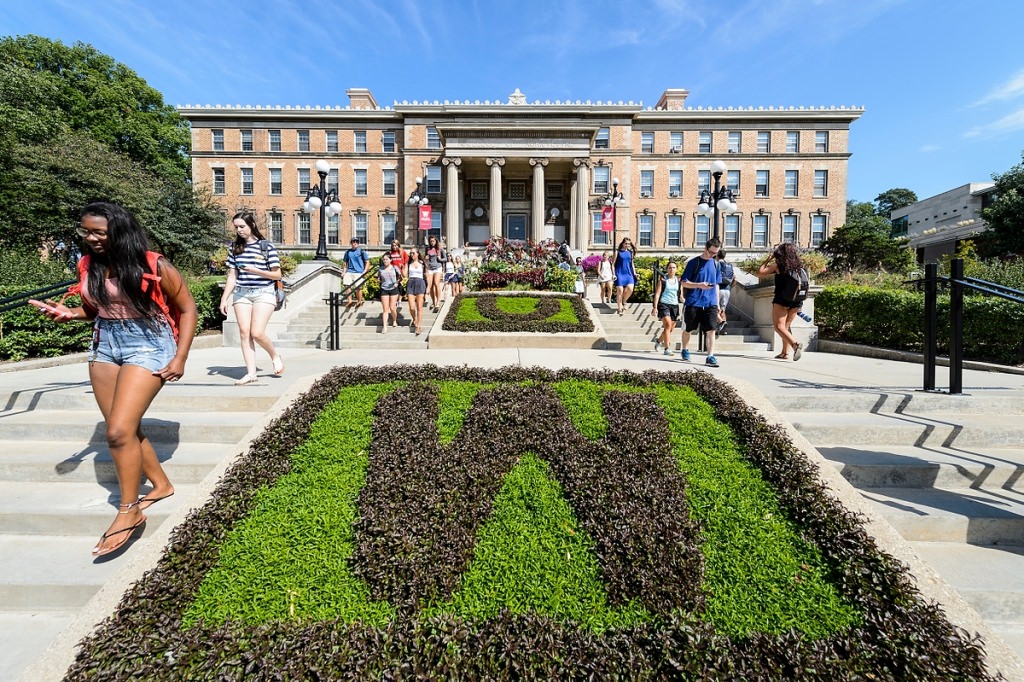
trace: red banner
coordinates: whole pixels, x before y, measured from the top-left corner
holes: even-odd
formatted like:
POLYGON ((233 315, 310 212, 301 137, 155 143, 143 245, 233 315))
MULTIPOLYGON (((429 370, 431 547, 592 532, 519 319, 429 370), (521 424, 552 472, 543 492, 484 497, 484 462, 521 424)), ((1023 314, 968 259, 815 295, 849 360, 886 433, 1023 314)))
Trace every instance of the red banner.
POLYGON ((614 232, 614 207, 610 206, 605 206, 602 210, 601 230, 605 232, 614 232))
POLYGON ((429 230, 432 226, 432 207, 428 205, 423 205, 419 207, 419 230, 429 230))

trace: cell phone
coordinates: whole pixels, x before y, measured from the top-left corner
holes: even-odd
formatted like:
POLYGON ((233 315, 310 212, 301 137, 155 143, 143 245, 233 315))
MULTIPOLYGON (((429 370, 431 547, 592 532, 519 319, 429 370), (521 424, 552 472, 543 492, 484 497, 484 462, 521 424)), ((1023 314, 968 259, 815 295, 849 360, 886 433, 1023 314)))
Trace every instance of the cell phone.
POLYGON ((44 302, 34 299, 29 299, 29 303, 41 310, 61 317, 66 317, 68 314, 44 302))

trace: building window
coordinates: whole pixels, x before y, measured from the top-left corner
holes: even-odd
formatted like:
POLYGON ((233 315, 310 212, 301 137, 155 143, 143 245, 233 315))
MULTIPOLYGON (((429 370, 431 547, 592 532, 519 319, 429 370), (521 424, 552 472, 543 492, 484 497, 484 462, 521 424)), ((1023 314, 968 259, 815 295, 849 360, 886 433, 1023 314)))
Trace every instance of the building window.
POLYGON ((768 224, 769 218, 765 215, 755 215, 753 218, 753 232, 752 247, 766 247, 768 243, 768 224))
POLYGON ((271 212, 268 216, 268 224, 271 241, 277 244, 282 244, 284 240, 283 229, 283 214, 276 212, 271 212))
POLYGON ((703 215, 696 216, 695 245, 702 247, 710 239, 710 218, 703 215))
POLYGON ((310 151, 310 130, 297 130, 297 151, 302 152, 306 152, 310 151))
POLYGON ((732 131, 728 133, 728 153, 741 153, 741 133, 737 131, 732 131))
POLYGON ((698 152, 702 154, 709 154, 712 150, 712 132, 699 132, 699 141, 698 152))
POLYGON ((770 153, 770 133, 765 131, 757 132, 757 153, 770 153))
POLYGON ((441 143, 439 134, 436 128, 428 126, 427 129, 427 149, 441 149, 441 143))
POLYGON ((281 152, 281 130, 268 130, 269 138, 269 151, 274 152, 281 152))
POLYGON ((297 168, 297 181, 298 191, 300 194, 304 194, 308 192, 310 188, 310 169, 306 168, 297 168))
POLYGON ((598 129, 594 142, 594 149, 608 149, 610 146, 610 129, 606 127, 603 127, 598 129))
POLYGON ((755 180, 755 197, 769 197, 769 184, 770 172, 767 170, 757 170, 755 180))
POLYGON ((682 188, 683 172, 680 170, 669 170, 669 183, 668 188, 669 196, 677 198, 681 196, 682 188))
POLYGON ((727 170, 726 175, 726 185, 737 197, 740 193, 740 186, 741 172, 738 170, 727 170))
POLYGON ((253 152, 253 131, 250 129, 244 129, 240 131, 241 141, 241 151, 246 152, 253 152))
POLYGON ((306 213, 299 213, 297 216, 297 240, 299 244, 311 244, 311 215, 306 213))
POLYGON ((654 170, 645 170, 640 172, 640 193, 641 197, 653 197, 654 175, 654 170))
POLYGON ((828 194, 828 170, 814 170, 814 180, 813 197, 826 197, 828 194))
POLYGON ((826 220, 827 216, 823 215, 811 215, 811 247, 818 247, 826 238, 826 220))
POLYGON ((393 197, 397 195, 397 171, 394 169, 383 169, 383 196, 393 197))
POLYGON ((426 170, 426 192, 429 194, 437 194, 442 192, 442 187, 441 166, 428 166, 426 170))
POLYGON ((336 193, 340 192, 339 175, 339 170, 335 168, 330 169, 326 180, 327 186, 327 191, 335 191, 336 193))
POLYGON ((326 152, 339 152, 338 131, 334 130, 328 130, 326 133, 326 152))
POLYGON ((728 247, 739 247, 739 237, 740 215, 725 215, 724 245, 728 247))
POLYGON ((641 153, 654 153, 654 132, 641 132, 641 153))
POLYGON ((524 200, 527 198, 526 189, 526 183, 518 181, 508 182, 508 196, 509 200, 524 200))
POLYGON ((606 232, 601 229, 602 225, 602 212, 592 212, 592 243, 595 245, 609 245, 611 232, 606 232))
POLYGON ((592 193, 597 194, 606 194, 609 190, 609 181, 610 169, 605 166, 598 166, 593 169, 593 184, 592 193))
POLYGON ((282 169, 278 168, 268 168, 269 182, 269 194, 274 195, 282 195, 282 169))
POLYGON ((798 215, 782 215, 782 241, 795 243, 797 240, 797 223, 798 215))
POLYGON ((815 152, 820 153, 827 153, 829 150, 829 135, 828 131, 816 131, 815 136, 815 152))
POLYGON ((799 153, 799 147, 800 135, 799 131, 788 131, 786 134, 786 153, 799 153))
POLYGON ((254 172, 252 168, 241 168, 241 195, 254 195, 254 172))
POLYGON ((549 199, 561 199, 564 195, 564 185, 560 182, 547 182, 545 188, 545 196, 549 199))
POLYGON ((472 182, 470 188, 470 198, 474 200, 487 200, 489 195, 488 190, 488 182, 472 182))
POLYGON ((368 192, 367 183, 367 169, 354 169, 354 196, 367 196, 368 192))
POLYGON ((354 152, 359 153, 367 153, 367 135, 366 131, 358 131, 354 131, 354 152))
POLYGON ((670 132, 670 153, 681 153, 683 146, 683 133, 680 131, 670 132))
POLYGON ((396 139, 394 131, 384 131, 382 134, 382 151, 385 153, 394 153, 396 150, 396 139))
POLYGON ((381 220, 381 235, 383 244, 389 244, 396 239, 396 214, 385 213, 380 216, 381 220))
POLYGON ((654 215, 638 215, 638 234, 639 246, 645 246, 650 247, 653 243, 653 227, 654 215))
POLYGON ((213 180, 213 193, 217 195, 222 195, 226 193, 225 172, 225 168, 212 168, 213 180))
POLYGON ((785 170, 784 187, 784 197, 798 197, 798 190, 799 172, 795 170, 785 170))
POLYGON ((211 129, 212 141, 212 147, 213 151, 224 151, 224 131, 221 129, 211 129))
POLYGON ((367 244, 367 240, 368 214, 364 213, 356 213, 352 215, 352 237, 358 239, 361 244, 367 244))
POLYGON ((428 241, 430 236, 434 236, 440 243, 443 221, 443 215, 441 212, 434 210, 431 215, 431 228, 429 229, 424 237, 425 241, 428 241))
POLYGON ((667 229, 667 247, 681 247, 681 237, 682 215, 667 215, 666 231, 667 229))
POLYGON ((710 170, 698 170, 698 193, 703 192, 710 192, 711 184, 711 174, 710 170))
POLYGON ((340 216, 336 214, 328 216, 327 217, 325 222, 326 242, 329 245, 339 245, 340 216))

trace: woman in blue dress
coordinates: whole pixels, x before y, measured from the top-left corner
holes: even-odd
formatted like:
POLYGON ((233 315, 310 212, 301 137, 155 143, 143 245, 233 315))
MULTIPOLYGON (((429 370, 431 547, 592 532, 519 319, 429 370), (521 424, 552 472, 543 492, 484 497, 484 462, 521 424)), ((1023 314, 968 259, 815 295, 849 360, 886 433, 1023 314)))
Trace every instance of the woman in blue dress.
POLYGON ((613 266, 618 293, 616 298, 618 315, 623 315, 626 304, 630 297, 637 282, 637 277, 634 265, 635 247, 630 238, 625 236, 620 243, 614 258, 613 266))

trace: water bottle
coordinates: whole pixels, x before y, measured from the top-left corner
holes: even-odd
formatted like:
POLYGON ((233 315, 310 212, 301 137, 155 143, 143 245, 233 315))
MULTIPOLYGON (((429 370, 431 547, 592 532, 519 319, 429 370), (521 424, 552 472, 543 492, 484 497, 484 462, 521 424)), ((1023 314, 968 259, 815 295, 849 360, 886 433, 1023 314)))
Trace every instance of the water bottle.
POLYGON ((811 323, 813 318, 809 315, 805 313, 801 310, 798 310, 797 315, 803 320, 808 323, 811 323))

